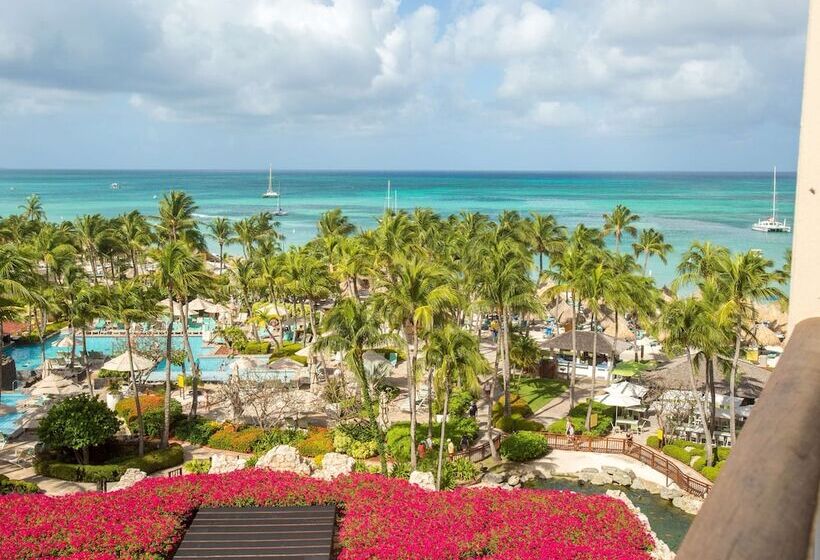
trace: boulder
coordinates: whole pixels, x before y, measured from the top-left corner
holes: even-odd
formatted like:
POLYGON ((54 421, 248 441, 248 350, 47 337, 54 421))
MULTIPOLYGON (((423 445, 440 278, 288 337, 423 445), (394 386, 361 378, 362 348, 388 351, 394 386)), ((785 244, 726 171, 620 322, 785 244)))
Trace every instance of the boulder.
POLYGON ((619 469, 614 472, 610 474, 614 483, 623 486, 630 486, 632 483, 632 478, 624 471, 619 469))
POLYGON ((312 467, 311 462, 302 457, 294 447, 286 445, 279 445, 270 450, 258 459, 255 467, 275 471, 284 471, 293 472, 303 475, 310 475, 312 471, 312 467))
POLYGON ((132 486, 149 476, 144 472, 135 468, 128 468, 121 477, 119 481, 109 487, 109 491, 123 490, 132 486))
POLYGON ((211 474, 222 474, 231 472, 245 468, 246 463, 246 459, 242 457, 233 457, 223 454, 215 454, 211 456, 211 464, 208 473, 211 474))
POLYGON ((536 475, 532 472, 528 472, 526 473, 520 477, 520 482, 523 484, 533 481, 536 477, 536 475))
POLYGON ((578 479, 584 482, 589 482, 593 475, 599 474, 598 469, 594 468, 585 468, 580 470, 577 474, 578 479))
MULTIPOLYGON (((660 494, 661 490, 664 487, 654 482, 646 480, 642 480, 643 489, 653 494, 660 494)), ((635 488, 634 481, 632 487, 635 488)))
POLYGON ((435 478, 432 472, 414 471, 410 475, 409 480, 410 484, 416 485, 425 490, 436 490, 435 478))
POLYGON ((553 468, 546 465, 537 464, 532 466, 532 472, 536 477, 544 479, 548 479, 552 478, 553 474, 553 468))
POLYGON ((313 476, 324 480, 330 480, 338 476, 350 474, 353 470, 355 459, 344 454, 331 452, 324 455, 322 460, 321 469, 315 472, 313 476))
POLYGON ((685 494, 674 483, 668 487, 661 487, 659 493, 661 498, 669 500, 683 496, 685 494))
POLYGON ((631 486, 633 490, 646 490, 646 488, 643 479, 637 478, 636 478, 632 480, 631 486))
POLYGON ((614 478, 605 472, 601 472, 590 475, 589 482, 594 485, 603 485, 612 484, 614 478))
POLYGON ((507 480, 507 484, 512 487, 516 487, 516 486, 520 485, 521 480, 519 476, 517 475, 511 475, 507 480))
POLYGON ((488 485, 499 485, 503 483, 505 479, 503 475, 499 473, 493 472, 487 472, 482 476, 481 482, 488 485))
POLYGON ((700 510, 703 504, 703 500, 690 495, 683 495, 672 499, 672 504, 690 515, 696 515, 700 510))

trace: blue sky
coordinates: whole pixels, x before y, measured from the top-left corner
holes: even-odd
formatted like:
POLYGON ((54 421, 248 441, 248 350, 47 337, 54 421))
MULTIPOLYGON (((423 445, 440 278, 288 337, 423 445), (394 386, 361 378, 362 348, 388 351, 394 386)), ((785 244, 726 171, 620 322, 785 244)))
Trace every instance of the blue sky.
POLYGON ((250 0, 243 2, 204 0, 77 0, 70 2, 0 0, 0 167, 63 168, 194 168, 249 169, 272 165, 290 169, 700 170, 795 169, 806 14, 806 0, 572 0, 532 1, 506 0, 433 2, 386 0, 250 0))

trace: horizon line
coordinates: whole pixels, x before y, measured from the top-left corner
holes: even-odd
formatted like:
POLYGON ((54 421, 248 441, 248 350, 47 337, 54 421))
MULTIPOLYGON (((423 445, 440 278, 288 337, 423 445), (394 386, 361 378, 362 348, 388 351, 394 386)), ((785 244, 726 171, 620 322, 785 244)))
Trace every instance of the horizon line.
MULTIPOLYGON (((672 169, 640 170, 595 170, 567 169, 563 170, 533 169, 446 169, 442 168, 420 169, 408 169, 396 168, 392 169, 362 168, 301 168, 279 168, 278 173, 301 173, 314 172, 337 173, 462 173, 467 174, 471 173, 524 174, 528 173, 549 174, 605 174, 609 173, 628 174, 729 174, 772 173, 772 169, 722 170, 676 170, 672 169)), ((0 166, 0 172, 6 171, 31 172, 113 171, 132 172, 202 172, 245 173, 267 171, 262 168, 174 168, 84 167, 6 167, 0 166)), ((795 174, 797 170, 785 170, 779 169, 778 174, 795 174)))

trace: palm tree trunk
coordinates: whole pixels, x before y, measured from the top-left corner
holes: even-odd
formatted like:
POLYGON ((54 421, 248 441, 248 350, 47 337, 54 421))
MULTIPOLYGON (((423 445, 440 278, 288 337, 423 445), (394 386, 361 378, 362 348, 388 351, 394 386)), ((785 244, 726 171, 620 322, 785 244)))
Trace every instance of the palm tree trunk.
MULTIPOLYGON (((132 343, 130 333, 130 323, 126 322, 125 327, 126 339, 129 361, 129 367, 130 377, 134 394, 135 408, 138 426, 138 454, 140 458, 144 455, 144 436, 145 432, 141 406, 139 398, 139 393, 133 361, 132 343)), ((166 392, 166 399, 170 398, 170 392, 166 392)))
POLYGON ((591 429, 590 423, 596 388, 597 368, 597 342, 596 315, 594 312, 591 317, 592 323, 593 341, 591 387, 585 422, 585 430, 588 431, 591 429))
POLYGON ((732 368, 730 374, 730 432, 732 443, 732 445, 736 444, 737 440, 735 410, 735 400, 736 378, 738 366, 741 343, 741 329, 739 324, 736 330, 736 337, 732 368))
POLYGON ((713 457, 712 436, 710 428, 707 422, 707 412, 703 401, 697 389, 696 382, 696 366, 691 355, 691 351, 687 346, 687 357, 690 367, 690 387, 697 402, 703 426, 706 444, 706 465, 713 465, 713 457))
POLYGON ((379 454, 381 470, 382 475, 386 476, 388 472, 384 436, 383 431, 374 411, 373 402, 370 390, 370 381, 366 375, 364 365, 359 355, 355 361, 355 366, 359 371, 359 376, 362 393, 362 397, 367 413, 369 421, 376 429, 376 436, 377 450, 379 454))
POLYGON ((417 465, 416 446, 416 434, 417 420, 416 397, 415 361, 416 357, 413 346, 411 346, 409 339, 409 326, 407 325, 401 330, 408 351, 407 370, 408 386, 410 410, 410 455, 411 467, 414 471, 417 465))
POLYGON ((77 344, 76 335, 76 330, 73 325, 71 326, 72 332, 72 339, 71 352, 69 360, 69 369, 73 369, 74 365, 76 350, 76 342, 77 344))
MULTIPOLYGON (((443 461, 443 455, 445 444, 446 426, 446 422, 441 422, 440 434, 439 449, 437 466, 436 485, 437 490, 441 490, 441 481, 443 461)), ((445 420, 447 418, 449 402, 450 390, 449 382, 445 382, 445 395, 443 412, 445 420)))
POLYGON ((94 391, 93 384, 90 373, 88 365, 88 359, 86 339, 86 330, 84 325, 81 332, 82 336, 82 344, 83 370, 86 377, 89 388, 89 391, 92 396, 94 395, 94 391))
POLYGON ((570 382, 569 386, 570 398, 570 409, 574 408, 576 400, 575 395, 575 387, 577 367, 577 351, 576 328, 576 310, 574 294, 573 295, 573 299, 571 319, 571 324, 572 334, 571 338, 572 348, 572 362, 570 372, 570 382))
POLYGON ((644 258, 643 271, 643 276, 646 276, 648 265, 649 252, 645 252, 644 258))
POLYGON ((487 427, 486 432, 488 444, 493 460, 497 461, 499 458, 498 452, 494 445, 493 436, 492 411, 493 405, 493 398, 495 387, 496 372, 494 371, 490 378, 490 382, 489 399, 487 411, 487 427))
POLYGON ((615 365, 617 347, 618 335, 619 319, 619 315, 618 311, 615 311, 615 329, 614 334, 613 347, 610 358, 610 362, 607 374, 607 383, 610 384, 612 380, 612 375, 615 365))
POLYGON ((504 387, 504 416, 510 416, 511 412, 510 403, 510 365, 509 352, 510 348, 509 343, 508 318, 506 311, 502 310, 501 318, 502 318, 501 330, 503 342, 502 371, 502 376, 504 387))
POLYGON ((715 372, 715 365, 716 357, 710 357, 706 363, 706 380, 710 395, 710 402, 709 400, 710 408, 709 410, 710 414, 710 429, 713 433, 716 428, 716 408, 715 404, 716 400, 716 396, 714 376, 715 372))
POLYGON ((359 293, 358 284, 358 280, 357 275, 354 274, 352 277, 352 284, 354 291, 354 297, 356 298, 357 302, 361 303, 361 297, 359 293))
POLYGON ((310 300, 309 305, 309 318, 311 329, 311 344, 308 348, 308 360, 310 384, 312 390, 318 382, 318 376, 315 361, 314 363, 313 347, 317 339, 317 328, 313 300, 310 300))
POLYGON ((224 257, 223 244, 221 241, 219 244, 219 251, 220 269, 220 275, 224 270, 224 257))
POLYGON ((161 448, 167 448, 170 436, 170 410, 171 390, 172 356, 172 342, 174 319, 174 302, 172 293, 169 289, 169 319, 167 327, 166 340, 166 363, 165 390, 163 407, 164 413, 164 419, 163 430, 161 438, 161 448))
MULTIPOLYGON (((433 420, 433 414, 432 407, 428 402, 428 425, 427 434, 429 439, 432 440, 433 420)), ((433 385, 434 373, 434 369, 427 367, 427 384, 430 389, 433 385)))
POLYGON ((193 418, 197 416, 198 400, 198 391, 199 369, 194 357, 190 343, 188 332, 188 303, 186 302, 182 308, 183 315, 182 320, 182 330, 183 342, 188 359, 191 363, 192 381, 192 403, 188 418, 193 418))
POLYGON ((539 251, 539 273, 537 283, 541 284, 540 283, 543 272, 543 253, 539 251))
POLYGON ((46 357, 46 347, 45 332, 47 325, 47 311, 42 309, 42 323, 38 318, 38 329, 40 341, 42 362, 45 363, 46 357))

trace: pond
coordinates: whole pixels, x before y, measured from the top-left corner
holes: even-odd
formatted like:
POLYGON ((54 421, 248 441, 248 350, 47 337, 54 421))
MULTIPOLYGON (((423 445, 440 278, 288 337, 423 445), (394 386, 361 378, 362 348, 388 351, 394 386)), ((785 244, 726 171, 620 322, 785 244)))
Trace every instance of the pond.
POLYGON ((530 487, 558 490, 568 490, 585 494, 602 494, 611 489, 622 491, 647 517, 653 530, 673 551, 677 551, 692 522, 694 517, 673 506, 669 500, 662 499, 657 495, 641 490, 633 490, 627 487, 611 485, 604 485, 598 486, 589 484, 581 485, 575 479, 555 477, 551 479, 534 481, 530 487))

